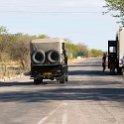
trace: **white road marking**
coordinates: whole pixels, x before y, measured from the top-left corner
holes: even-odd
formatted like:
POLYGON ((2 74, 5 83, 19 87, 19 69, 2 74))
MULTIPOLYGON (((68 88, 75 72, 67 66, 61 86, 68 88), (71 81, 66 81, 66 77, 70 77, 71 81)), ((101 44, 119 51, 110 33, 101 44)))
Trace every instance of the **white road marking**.
POLYGON ((57 109, 55 109, 48 114, 48 116, 46 116, 43 118, 38 122, 35 124, 42 124, 47 120, 48 120, 49 117, 54 114, 57 110, 63 106, 63 103, 62 103, 57 107, 55 108, 57 109))
POLYGON ((65 103, 64 101, 63 105, 67 106, 68 104, 69 103, 65 103))
MULTIPOLYGON (((62 124, 68 124, 68 117, 67 110, 68 109, 64 108, 64 112, 62 118, 62 124)), ((65 102, 65 103, 62 104, 65 106, 69 105, 65 102)))
POLYGON ((68 124, 68 115, 66 111, 63 115, 62 122, 62 124, 68 124))
POLYGON ((47 120, 48 118, 48 116, 46 116, 40 120, 37 124, 41 124, 47 120))

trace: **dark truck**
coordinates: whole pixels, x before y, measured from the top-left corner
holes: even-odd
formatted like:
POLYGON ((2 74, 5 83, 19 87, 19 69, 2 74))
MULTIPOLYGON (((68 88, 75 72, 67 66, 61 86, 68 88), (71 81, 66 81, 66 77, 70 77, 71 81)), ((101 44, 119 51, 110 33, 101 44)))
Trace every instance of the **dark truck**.
POLYGON ((67 56, 65 46, 65 44, 63 40, 55 39, 35 39, 37 40, 32 40, 30 43, 31 62, 31 76, 34 80, 34 84, 36 84, 43 83, 43 79, 49 79, 53 80, 55 79, 61 83, 65 83, 65 81, 68 81, 68 71, 67 56))
POLYGON ((124 28, 120 28, 117 34, 116 39, 117 40, 109 40, 108 43, 108 68, 109 68, 111 73, 114 74, 115 74, 115 70, 117 70, 118 75, 119 74, 123 73, 121 74, 124 74, 124 28))

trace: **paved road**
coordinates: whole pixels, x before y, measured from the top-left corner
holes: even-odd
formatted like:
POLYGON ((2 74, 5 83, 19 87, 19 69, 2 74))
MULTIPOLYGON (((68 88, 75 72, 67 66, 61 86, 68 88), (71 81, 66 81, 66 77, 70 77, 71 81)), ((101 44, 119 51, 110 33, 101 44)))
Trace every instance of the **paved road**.
POLYGON ((109 74, 108 70, 104 73, 102 72, 101 63, 98 59, 91 58, 84 62, 81 62, 76 64, 70 65, 69 70, 69 82, 65 84, 60 84, 56 82, 49 82, 44 85, 33 85, 33 82, 27 76, 22 79, 14 79, 10 82, 2 83, 0 85, 0 124, 124 124, 124 77, 117 75, 114 76, 109 74))

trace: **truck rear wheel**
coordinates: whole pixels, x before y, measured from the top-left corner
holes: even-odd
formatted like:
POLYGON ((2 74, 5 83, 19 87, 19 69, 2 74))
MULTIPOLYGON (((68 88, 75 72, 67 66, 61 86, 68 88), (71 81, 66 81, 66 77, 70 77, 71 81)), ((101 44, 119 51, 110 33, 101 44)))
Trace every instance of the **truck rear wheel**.
POLYGON ((35 78, 37 79, 34 79, 34 84, 37 85, 41 83, 43 83, 43 79, 39 78, 35 78))
POLYGON ((115 64, 110 64, 110 72, 113 76, 115 73, 115 64))
POLYGON ((115 73, 115 68, 110 68, 110 73, 114 75, 115 73))
POLYGON ((117 70, 118 75, 119 74, 122 74, 122 70, 123 72, 122 68, 119 67, 117 70))
POLYGON ((68 75, 65 75, 65 81, 68 82, 68 75))
POLYGON ((65 82, 65 76, 63 76, 59 79, 60 83, 60 84, 64 84, 65 82))
POLYGON ((122 68, 122 74, 124 77, 124 68, 122 68))
POLYGON ((39 84, 39 80, 38 79, 34 79, 34 84, 37 85, 39 84))

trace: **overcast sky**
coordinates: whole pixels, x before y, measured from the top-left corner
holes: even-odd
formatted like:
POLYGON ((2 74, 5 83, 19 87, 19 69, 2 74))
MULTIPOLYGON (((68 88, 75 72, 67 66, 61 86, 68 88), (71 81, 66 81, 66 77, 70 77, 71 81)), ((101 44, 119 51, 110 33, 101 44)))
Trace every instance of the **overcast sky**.
POLYGON ((0 26, 6 26, 10 33, 15 33, 19 32, 36 35, 43 34, 45 34, 51 37, 64 38, 70 39, 71 40, 75 43, 82 43, 86 44, 89 48, 95 48, 105 50, 107 50, 107 40, 114 40, 115 38, 116 33, 119 27, 119 25, 115 22, 118 21, 114 18, 109 15, 111 14, 103 15, 101 13, 107 9, 103 8, 105 4, 104 0, 20 0, 22 1, 16 0, 0 0, 0 26))

